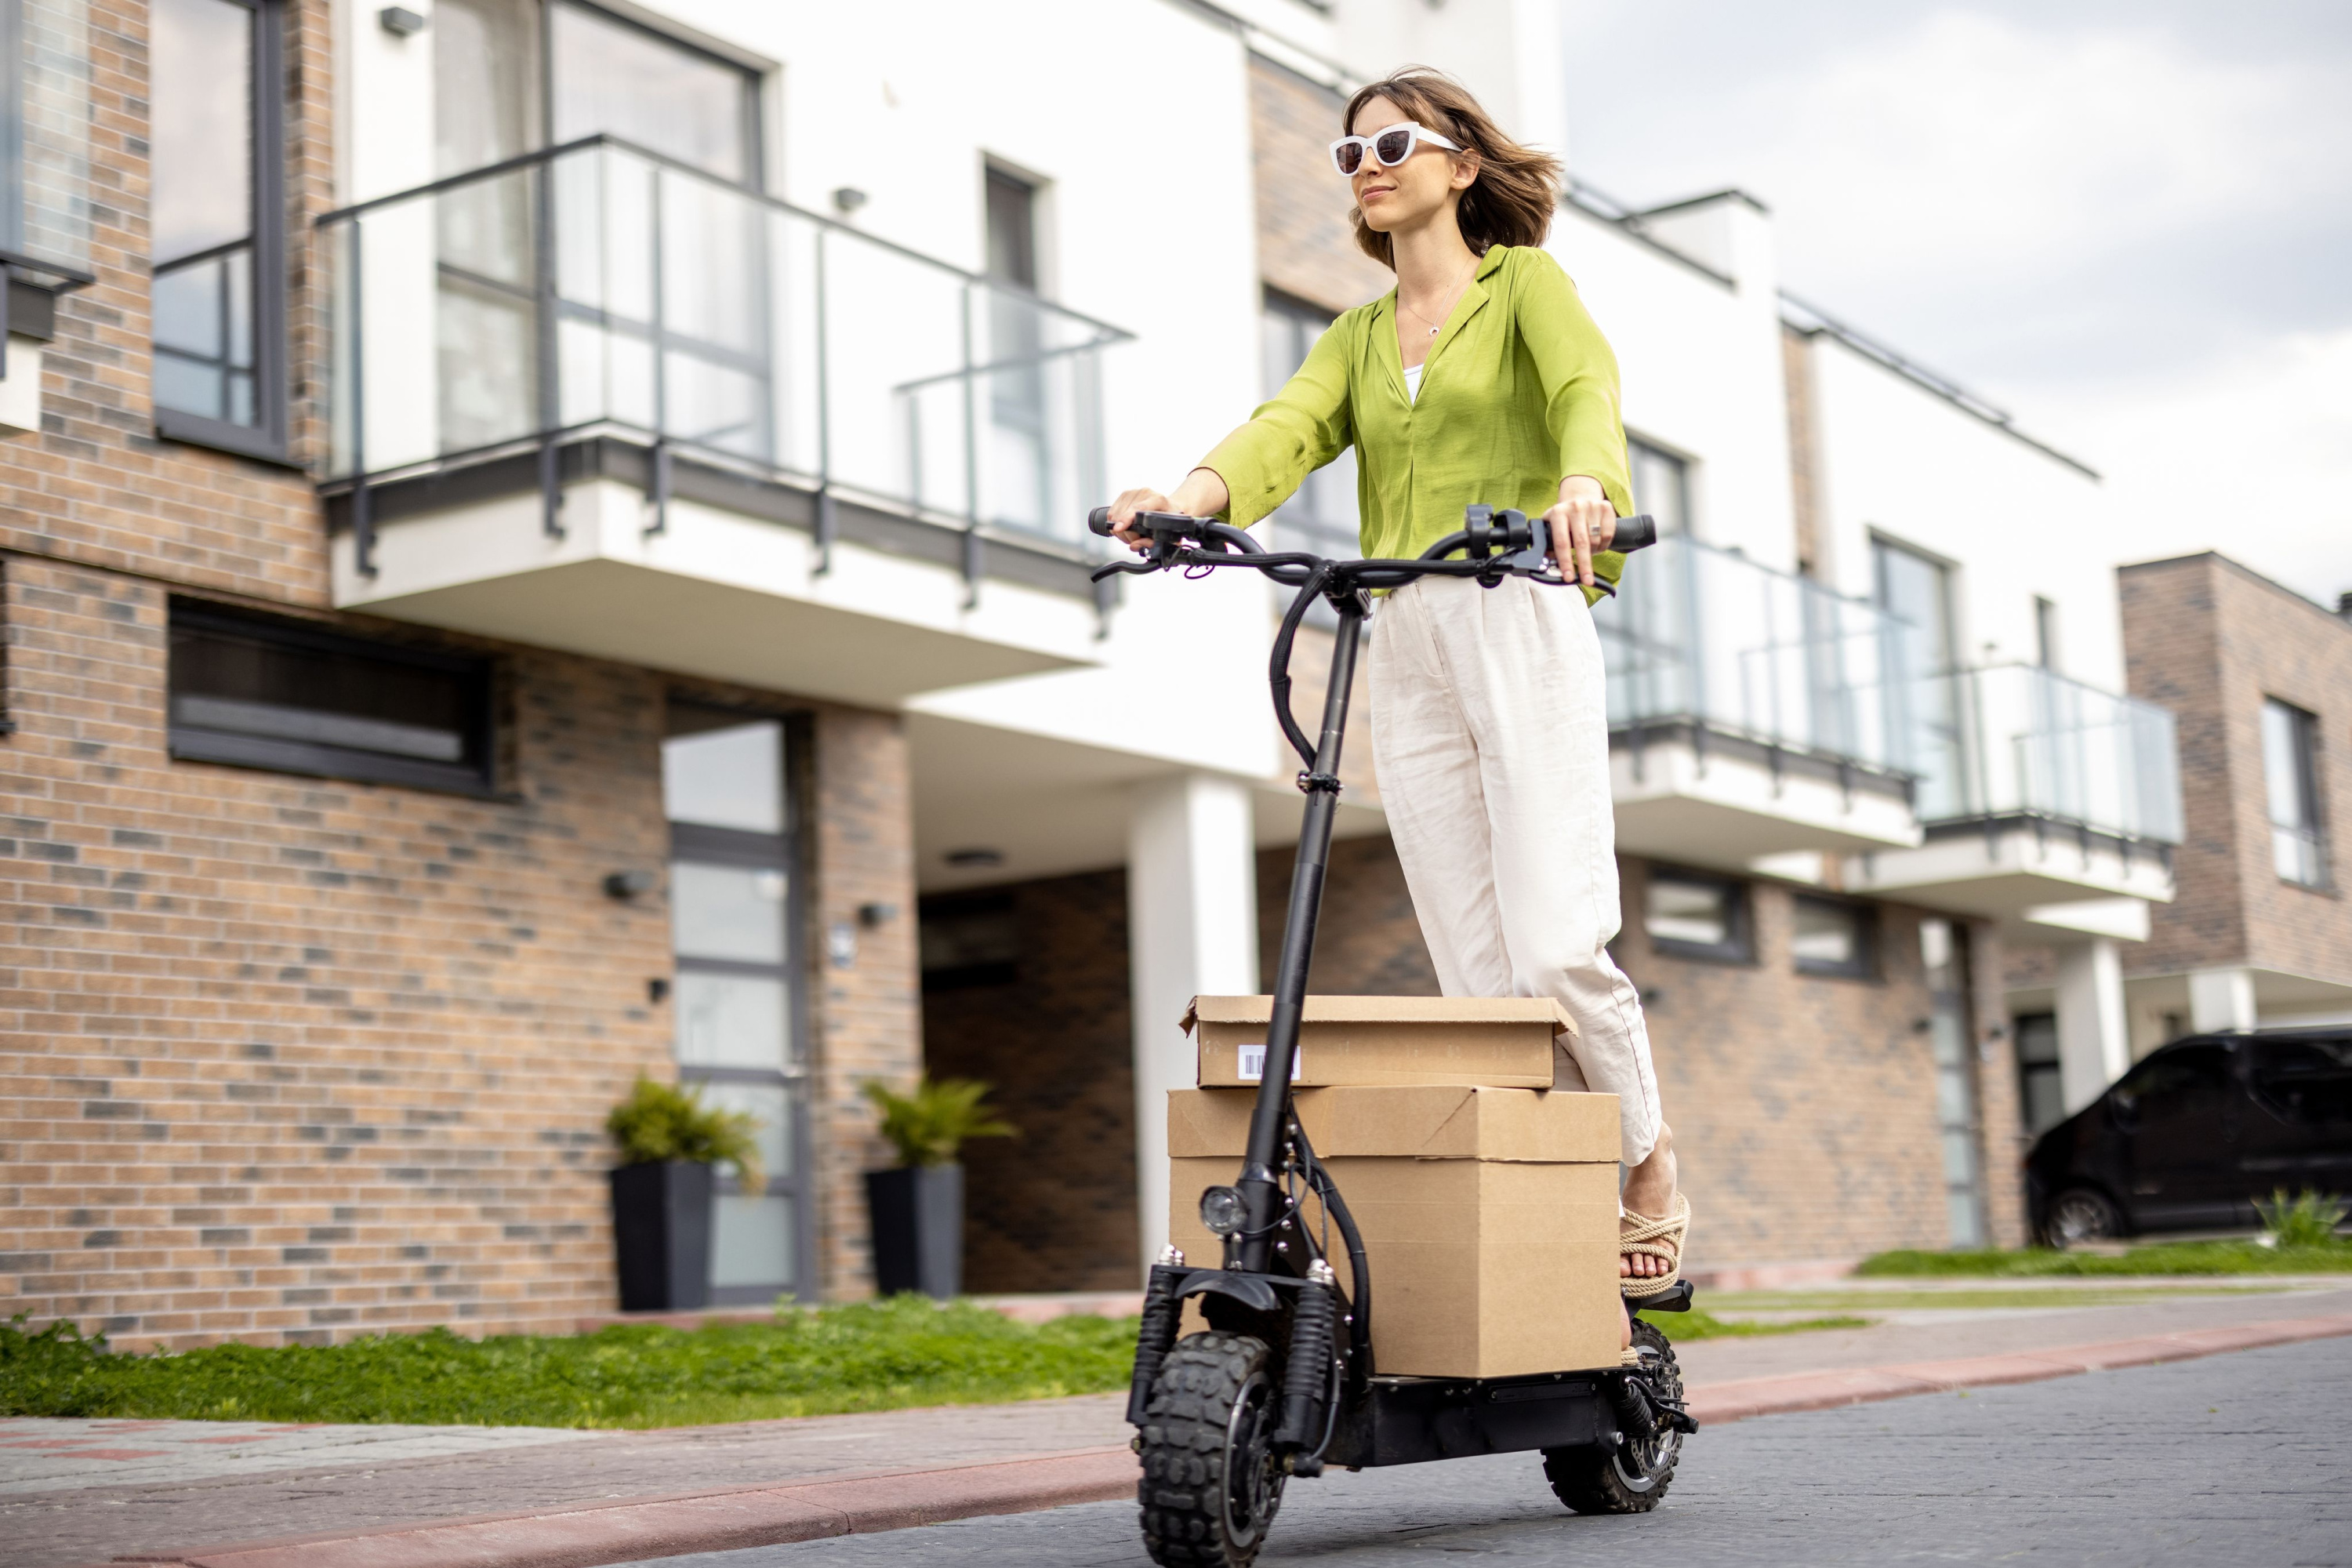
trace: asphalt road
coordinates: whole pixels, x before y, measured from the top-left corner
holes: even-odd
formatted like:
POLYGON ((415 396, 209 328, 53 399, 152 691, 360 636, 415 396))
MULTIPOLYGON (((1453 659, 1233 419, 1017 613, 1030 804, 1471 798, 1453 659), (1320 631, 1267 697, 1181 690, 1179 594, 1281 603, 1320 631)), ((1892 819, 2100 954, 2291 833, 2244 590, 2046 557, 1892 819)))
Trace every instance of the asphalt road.
MULTIPOLYGON (((1541 1563, 1742 1565, 1948 1563, 2262 1564, 2263 1568, 2352 1568, 2352 1339, 2334 1339, 2165 1365, 1755 1420, 1704 1431, 1690 1442, 1671 1494, 1656 1513, 1624 1519, 1577 1518, 1552 1501, 1533 1456, 1504 1456, 1327 1478, 1292 1485, 1260 1563, 1345 1565, 1450 1562, 1460 1555, 1541 1563)), ((1028 1568, 1144 1564, 1130 1503, 1107 1503, 785 1546, 664 1559, 660 1568, 848 1568, 851 1564, 1016 1564, 1028 1568)))

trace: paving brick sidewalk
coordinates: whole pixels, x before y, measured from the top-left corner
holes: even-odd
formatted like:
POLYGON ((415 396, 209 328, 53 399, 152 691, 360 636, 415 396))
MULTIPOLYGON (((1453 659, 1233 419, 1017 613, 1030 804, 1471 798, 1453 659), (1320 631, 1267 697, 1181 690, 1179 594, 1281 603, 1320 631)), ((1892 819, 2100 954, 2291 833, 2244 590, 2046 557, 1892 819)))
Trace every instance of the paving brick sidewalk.
MULTIPOLYGON (((254 1428, 209 1427, 203 1435, 243 1437, 243 1442, 204 1446, 121 1428, 91 1436, 89 1423, 12 1422, 6 1442, 43 1442, 42 1428, 74 1426, 70 1438, 150 1455, 136 1460, 100 1460, 91 1449, 0 1447, 0 1566, 44 1568, 257 1539, 349 1533, 402 1524, 803 1484, 854 1487, 858 1478, 1115 1450, 1128 1439, 1118 1394, 1068 1400, 768 1422, 651 1433, 518 1433, 509 1430, 322 1427, 278 1433, 299 1447, 253 1438, 254 1428), (398 1442, 439 1440, 454 1446, 427 1456, 403 1457, 398 1442), (172 1447, 191 1454, 167 1478, 156 1470, 172 1447), (110 1464, 127 1467, 95 1485, 79 1479, 110 1464)), ((1893 1321, 1871 1329, 1690 1344, 1684 1354, 1695 1387, 1991 1355, 2270 1321, 2352 1314, 2352 1287, 2225 1297, 2170 1298, 2112 1306, 1933 1313, 1934 1321, 1893 1321)))

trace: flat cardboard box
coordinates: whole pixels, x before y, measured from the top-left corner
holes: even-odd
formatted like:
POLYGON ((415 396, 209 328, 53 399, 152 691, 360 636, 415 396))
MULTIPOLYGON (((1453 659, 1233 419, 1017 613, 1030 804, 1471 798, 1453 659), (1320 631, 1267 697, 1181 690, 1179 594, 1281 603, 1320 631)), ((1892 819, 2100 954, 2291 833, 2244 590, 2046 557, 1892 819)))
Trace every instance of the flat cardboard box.
MULTIPOLYGON (((1616 1365, 1620 1319, 1617 1266, 1619 1119, 1614 1095, 1460 1085, 1308 1087, 1293 1097, 1309 1142, 1338 1184, 1363 1236, 1372 1280, 1373 1358, 1381 1373, 1487 1378, 1616 1365)), ((1255 1092, 1228 1088, 1170 1092, 1171 1237, 1192 1261, 1214 1266, 1223 1245, 1199 1223, 1201 1190, 1235 1180, 1255 1092)), ((1353 1289, 1345 1249, 1334 1226, 1328 1245, 1343 1286, 1353 1289)), ((1305 1222, 1320 1234, 1320 1205, 1307 1204, 1305 1222)), ((1186 1332, 1202 1326, 1188 1310, 1186 1332)))
MULTIPOLYGON (((1575 1035, 1575 1025, 1555 999, 1364 996, 1310 996, 1307 1001, 1292 1080, 1298 1086, 1467 1085, 1548 1089, 1561 1082, 1583 1087, 1562 1042, 1575 1035)), ((1181 1024, 1197 1037, 1197 1082, 1201 1088, 1254 1086, 1262 1076, 1271 996, 1195 996, 1181 1024)))

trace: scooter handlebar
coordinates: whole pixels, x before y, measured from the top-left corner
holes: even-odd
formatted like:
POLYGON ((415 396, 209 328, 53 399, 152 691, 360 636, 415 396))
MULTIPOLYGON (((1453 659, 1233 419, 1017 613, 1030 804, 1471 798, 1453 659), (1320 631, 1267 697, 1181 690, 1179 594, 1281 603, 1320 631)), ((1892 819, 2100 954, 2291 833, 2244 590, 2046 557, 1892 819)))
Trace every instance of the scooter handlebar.
MULTIPOLYGON (((1609 548, 1619 552, 1631 552, 1654 544, 1659 537, 1654 519, 1648 514, 1637 514, 1618 520, 1614 534, 1609 548)), ((1090 531, 1098 536, 1108 537, 1114 533, 1109 507, 1094 508, 1088 514, 1087 522, 1090 531)))

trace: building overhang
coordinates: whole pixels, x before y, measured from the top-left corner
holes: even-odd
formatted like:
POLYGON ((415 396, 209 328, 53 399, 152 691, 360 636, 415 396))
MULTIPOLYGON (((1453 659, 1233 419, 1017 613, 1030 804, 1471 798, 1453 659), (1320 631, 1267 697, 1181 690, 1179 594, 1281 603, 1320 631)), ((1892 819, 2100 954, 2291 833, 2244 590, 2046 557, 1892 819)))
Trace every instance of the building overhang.
POLYGON ((1847 863, 1846 886, 1850 891, 1891 897, 1936 909, 2015 922, 2052 923, 2055 905, 2120 899, 2168 903, 2175 893, 2168 849, 2039 817, 2013 816, 1932 824, 1918 847, 1862 855, 1847 863))
POLYGON ((1618 848, 1626 853, 1731 869, 1743 868, 1762 857, 1801 851, 1850 854, 1916 847, 1922 837, 1911 808, 1907 778, 1838 759, 1763 744, 1695 723, 1650 723, 1619 728, 1611 736, 1612 788, 1618 848))
POLYGON ((354 529, 348 489, 328 495, 336 606, 491 637, 844 702, 890 708, 923 691, 1097 663, 1100 616, 1083 557, 1047 545, 985 535, 839 498, 824 501, 811 490, 680 458, 660 464, 645 447, 597 437, 562 447, 554 478, 561 508, 550 509, 536 450, 368 485, 366 527, 354 529))

